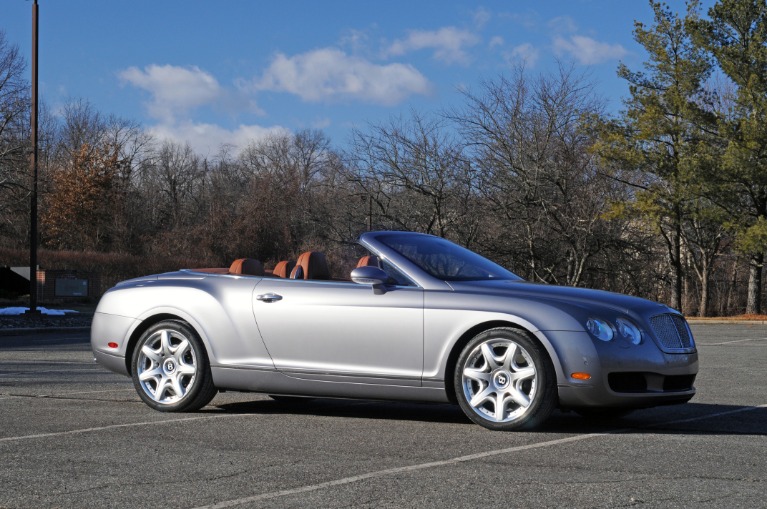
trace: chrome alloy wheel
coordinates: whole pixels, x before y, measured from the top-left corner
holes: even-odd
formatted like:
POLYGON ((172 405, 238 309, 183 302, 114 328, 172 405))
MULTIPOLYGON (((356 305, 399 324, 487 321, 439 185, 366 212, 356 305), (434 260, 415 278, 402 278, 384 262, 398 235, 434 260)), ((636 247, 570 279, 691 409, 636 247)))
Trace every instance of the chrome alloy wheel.
POLYGON ((499 424, 517 421, 527 413, 536 395, 538 375, 535 365, 529 352, 513 340, 502 338, 494 338, 478 344, 468 355, 462 367, 461 384, 465 400, 473 412, 483 419, 499 424))
POLYGON ((189 339, 177 330, 161 329, 154 332, 141 343, 137 363, 137 373, 140 386, 144 393, 155 402, 162 405, 171 405, 178 402, 188 394, 195 384, 197 371, 197 357, 189 339))

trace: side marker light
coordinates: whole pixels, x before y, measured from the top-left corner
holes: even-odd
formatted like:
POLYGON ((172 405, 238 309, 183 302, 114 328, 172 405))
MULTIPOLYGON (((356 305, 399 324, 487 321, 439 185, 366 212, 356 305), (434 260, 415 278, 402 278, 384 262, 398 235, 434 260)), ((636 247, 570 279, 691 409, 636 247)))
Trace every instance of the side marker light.
POLYGON ((110 342, 106 345, 110 348, 111 348, 115 349, 118 348, 118 343, 114 342, 110 342))
POLYGON ((570 375, 572 379, 583 380, 589 380, 591 379, 591 375, 589 373, 581 372, 575 372, 570 375))

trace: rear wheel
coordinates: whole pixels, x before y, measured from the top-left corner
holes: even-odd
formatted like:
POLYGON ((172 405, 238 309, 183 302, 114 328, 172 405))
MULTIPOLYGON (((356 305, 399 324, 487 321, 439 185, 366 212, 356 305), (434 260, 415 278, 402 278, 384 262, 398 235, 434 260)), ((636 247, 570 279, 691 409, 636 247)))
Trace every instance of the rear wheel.
POLYGON ((195 411, 208 404, 218 391, 213 384, 208 358, 203 343, 195 331, 184 322, 173 320, 167 320, 154 325, 142 334, 134 350, 132 360, 132 378, 138 394, 145 403, 156 410, 170 412, 195 411))
POLYGON ((533 428, 544 422, 555 408, 557 401, 555 372, 543 347, 531 339, 524 332, 510 328, 495 328, 479 334, 467 344, 459 356, 454 377, 454 386, 459 405, 467 416, 476 423, 489 429, 506 431, 533 428))

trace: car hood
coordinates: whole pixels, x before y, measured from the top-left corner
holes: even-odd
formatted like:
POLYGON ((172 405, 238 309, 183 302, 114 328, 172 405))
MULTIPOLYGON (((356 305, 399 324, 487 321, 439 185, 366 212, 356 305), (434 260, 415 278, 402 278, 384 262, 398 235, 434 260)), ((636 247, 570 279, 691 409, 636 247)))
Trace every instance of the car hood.
POLYGON ((550 303, 560 303, 594 312, 599 308, 612 310, 617 313, 648 316, 673 311, 668 306, 641 298, 607 291, 584 288, 559 286, 528 282, 523 280, 495 280, 489 281, 448 282, 456 292, 488 294, 520 299, 550 303))

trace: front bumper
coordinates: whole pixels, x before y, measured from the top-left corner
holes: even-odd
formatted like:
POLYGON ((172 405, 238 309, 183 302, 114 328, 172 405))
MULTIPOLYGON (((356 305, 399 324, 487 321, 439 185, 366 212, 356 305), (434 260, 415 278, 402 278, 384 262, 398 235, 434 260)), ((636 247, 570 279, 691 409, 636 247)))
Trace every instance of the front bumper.
POLYGON ((698 351, 683 353, 664 353, 651 337, 646 337, 640 345, 632 345, 619 339, 605 343, 592 339, 588 333, 556 332, 552 334, 561 361, 561 371, 557 370, 559 403, 561 408, 604 407, 640 408, 687 402, 695 395, 694 381, 698 371, 698 351), (588 380, 579 380, 572 377, 572 373, 587 373, 592 377, 588 380))

